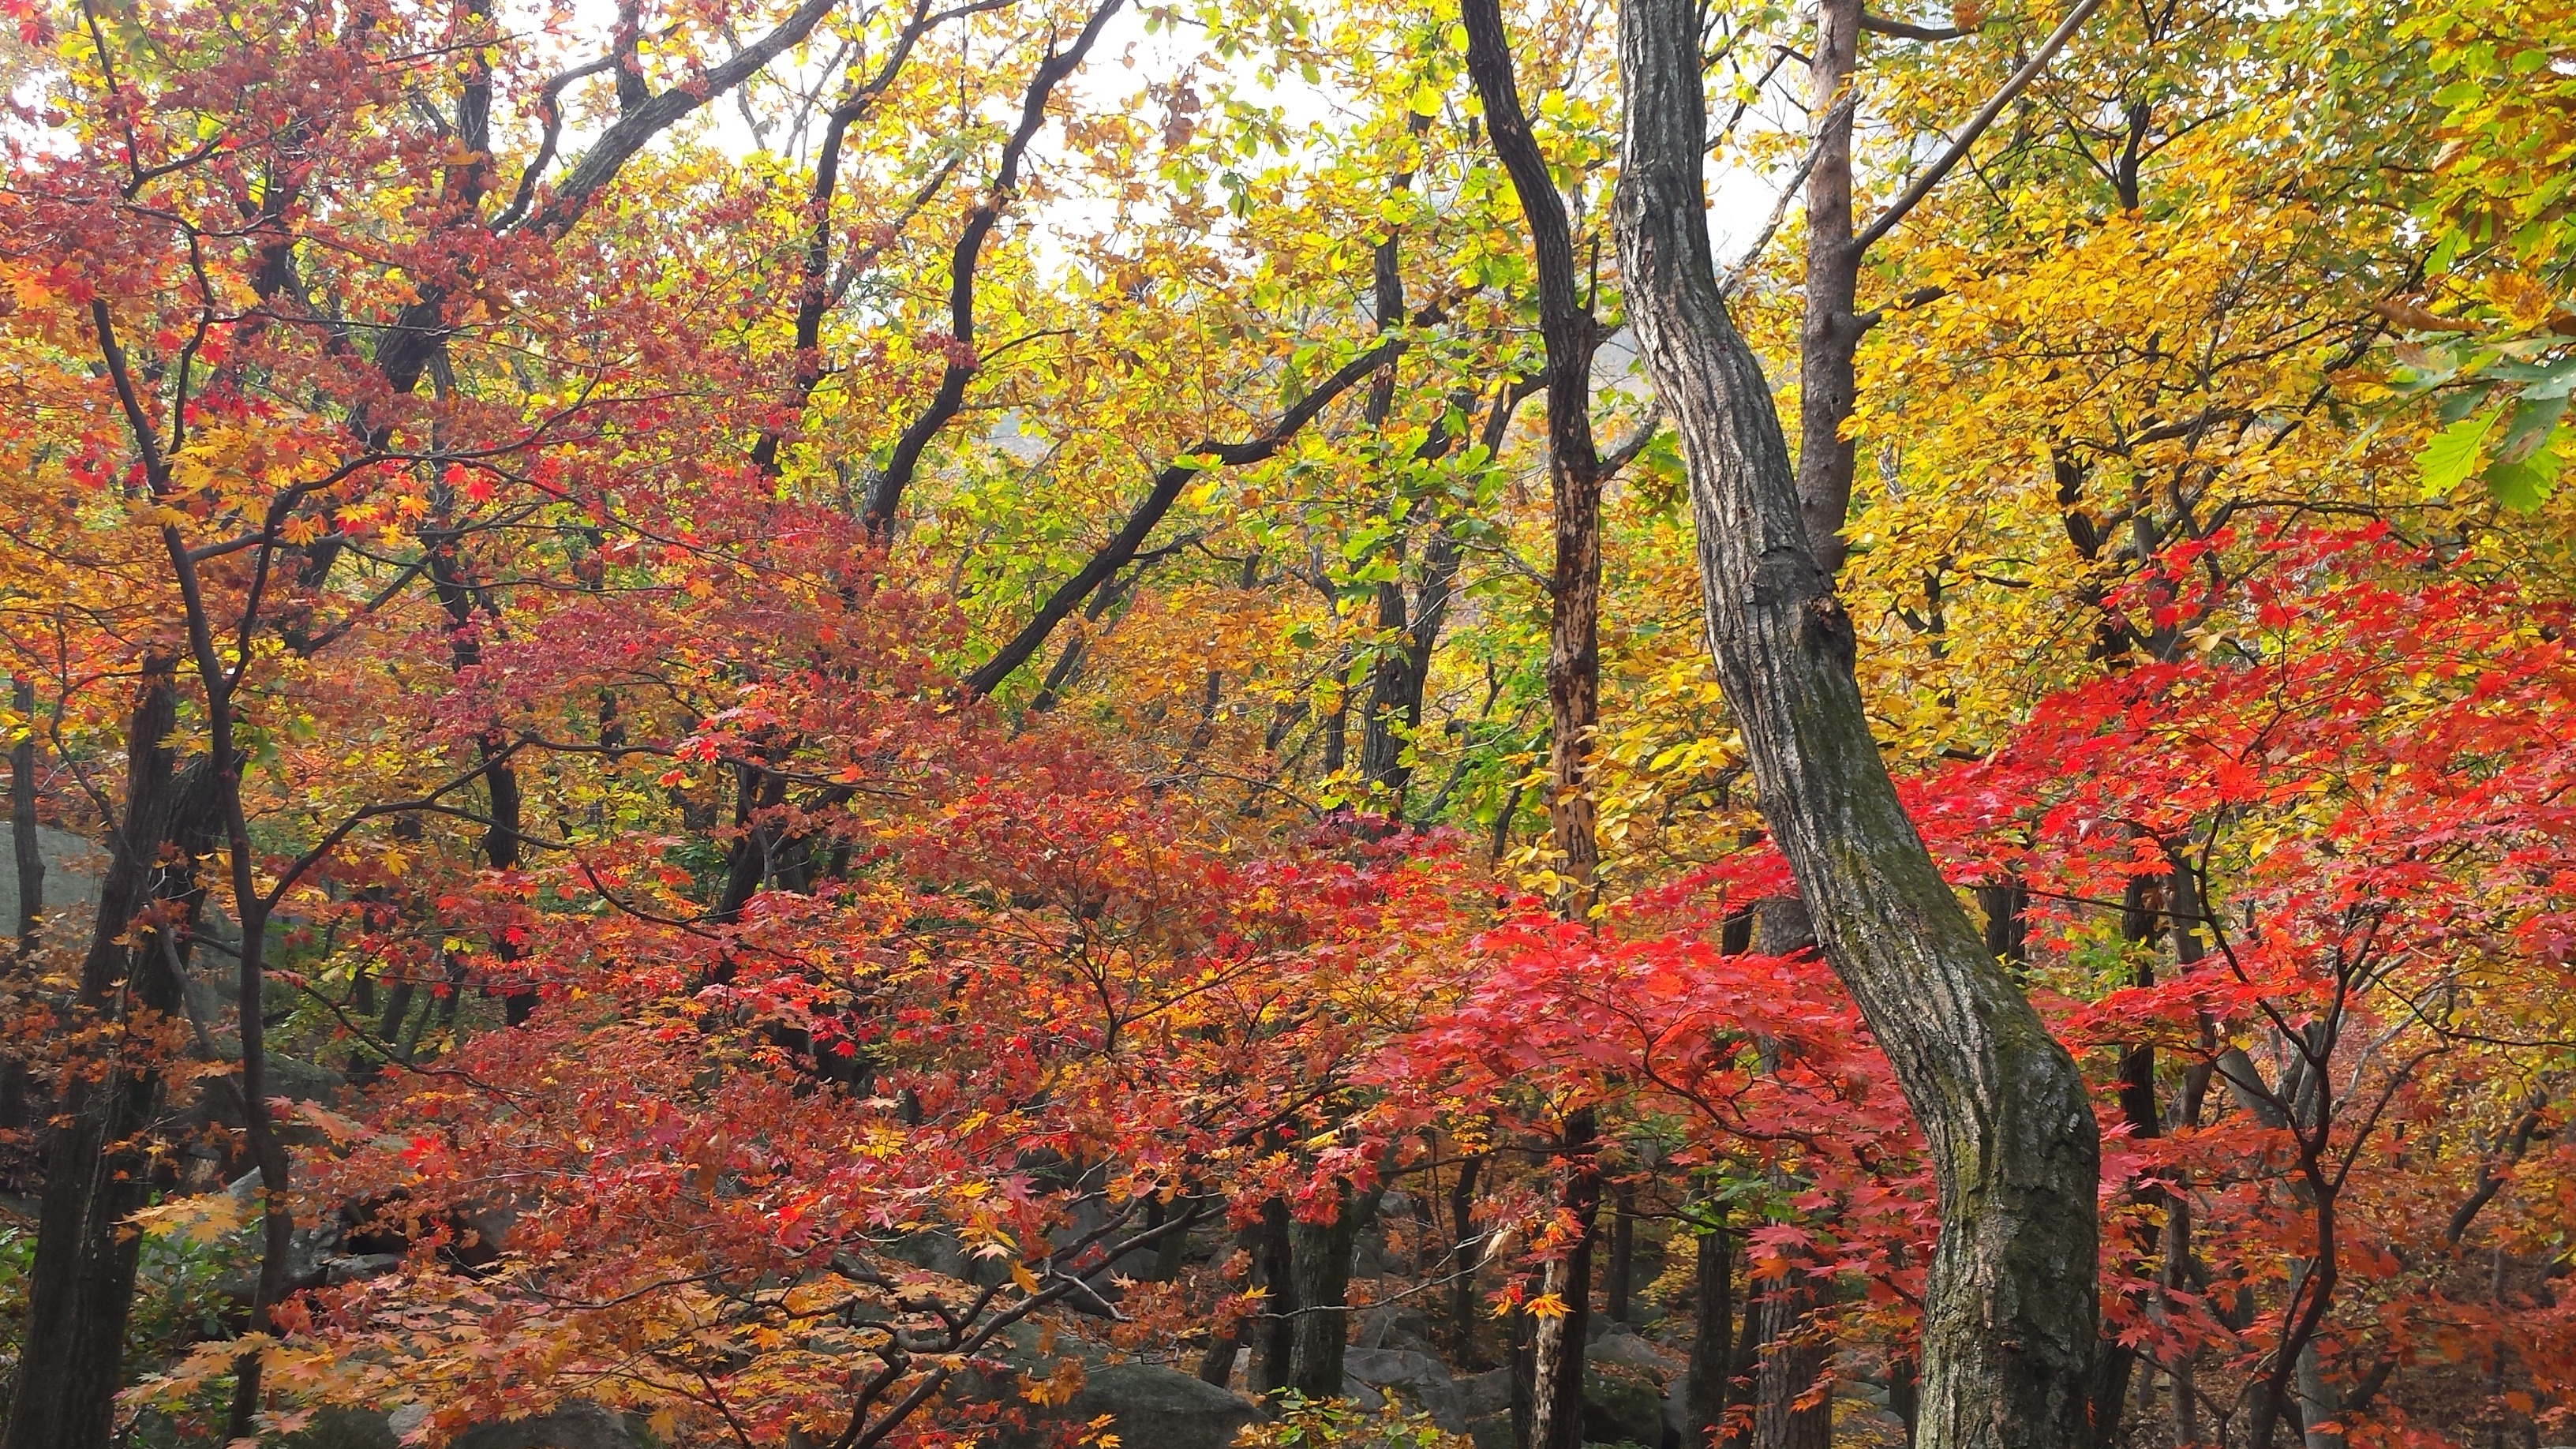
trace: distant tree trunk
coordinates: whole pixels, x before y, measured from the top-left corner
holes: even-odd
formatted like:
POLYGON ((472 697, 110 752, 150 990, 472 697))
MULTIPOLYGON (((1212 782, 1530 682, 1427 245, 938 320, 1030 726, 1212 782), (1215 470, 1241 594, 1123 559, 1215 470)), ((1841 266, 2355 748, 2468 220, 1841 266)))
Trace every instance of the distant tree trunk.
POLYGON ((19 954, 26 955, 34 951, 42 908, 45 869, 38 829, 34 721, 35 698, 31 682, 23 678, 13 681, 12 705, 26 732, 11 750, 11 819, 19 909, 15 928, 19 954))
POLYGON ((1542 1293, 1562 1301, 1562 1312, 1537 1318, 1533 1328, 1530 1449, 1579 1449, 1584 1441, 1584 1363, 1590 1318, 1589 1297, 1594 1231, 1600 1196, 1594 1112, 1586 1106, 1568 1115, 1559 1143, 1562 1212, 1574 1218, 1579 1236, 1564 1254, 1548 1263, 1542 1276, 1542 1293))
MULTIPOLYGON (((1510 1415, 1515 1449, 1532 1449, 1534 1409, 1534 1367, 1529 1315, 1515 1310, 1507 1315, 1507 1366, 1510 1376, 1510 1415)), ((1530 1286, 1525 1275, 1522 1287, 1530 1286)))
POLYGON ((1830 1339, 1805 1331, 1809 1315, 1825 1304, 1821 1284, 1802 1270, 1793 1270, 1789 1277, 1772 1284, 1759 1301, 1765 1348, 1756 1371, 1753 1449, 1828 1449, 1832 1436, 1831 1391, 1818 1395, 1815 1403, 1801 1408, 1797 1400, 1813 1391, 1830 1364, 1830 1339))
POLYGON ((1248 1314, 1238 1318, 1228 1332, 1214 1339, 1202 1359, 1197 1374, 1199 1380, 1222 1388, 1230 1385, 1234 1367, 1244 1341, 1246 1325, 1253 1320, 1248 1314))
MULTIPOLYGON (((1225 1333, 1214 1335, 1197 1371, 1197 1378, 1220 1388, 1230 1386, 1236 1363, 1258 1318, 1257 1313, 1245 1312, 1238 1315, 1225 1333)), ((1235 1242, 1238 1249, 1257 1254, 1261 1246, 1263 1230, 1257 1225, 1239 1233, 1235 1242)), ((1259 1260, 1255 1256, 1248 1277, 1257 1284, 1260 1276, 1259 1260)))
MULTIPOLYGON (((1811 1406, 1799 1407, 1829 1369, 1831 1342, 1808 1330, 1810 1317, 1828 1302, 1829 1285, 1808 1273, 1809 1263, 1792 1262, 1788 1276, 1771 1281, 1759 1302, 1761 1354, 1754 1362, 1752 1449, 1826 1449, 1831 1439, 1831 1404, 1829 1388, 1811 1406)), ((1755 912, 1756 947, 1765 956, 1788 957, 1812 953, 1817 946, 1811 915, 1796 896, 1760 901, 1755 912)), ((1803 1172, 1774 1168, 1771 1193, 1778 1199, 1791 1199, 1810 1184, 1803 1172)), ((1783 1055, 1775 1043, 1764 1041, 1759 1050, 1765 1073, 1777 1073, 1783 1055)))
POLYGON ((2084 1081, 1962 911, 1898 802, 1854 680, 1855 631, 1816 559, 1770 389, 1716 289, 1701 170, 1706 124, 1696 7, 1687 0, 1625 0, 1619 23, 1627 128, 1615 207, 1629 319, 1682 447, 1692 499, 1711 647, 1771 829, 1811 910, 1825 956, 1857 1000, 1925 1135, 1940 1204, 1941 1236, 1929 1271, 1924 1316, 1922 1444, 1929 1449, 2060 1449, 2082 1442, 2096 1329, 2098 1140, 2084 1081))
POLYGON ((1685 1388, 1687 1434, 1684 1449, 1708 1449, 1732 1400, 1732 1382, 1736 1373, 1731 1340, 1733 1333, 1733 1267, 1730 1234, 1723 1204, 1715 1204, 1716 1222, 1696 1238, 1694 1330, 1685 1388))
MULTIPOLYGON (((1770 1288, 1748 1276, 1732 1362, 1733 1374, 1726 1383, 1722 1414, 1751 1402, 1754 1369, 1758 1366, 1764 1348, 1763 1327, 1765 1320, 1763 1305, 1770 1288)), ((1746 1449, 1751 1444, 1753 1426, 1749 1416, 1744 1416, 1722 1441, 1727 1449, 1746 1449)))
MULTIPOLYGON (((42 1144, 45 1173, 20 1360, 9 1409, 4 1449, 105 1449, 113 1440, 115 1397, 123 1382, 124 1334, 135 1283, 140 1238, 123 1227, 157 1184, 145 1140, 162 1104, 162 1078, 155 1062, 121 1060, 105 1072, 68 1073, 53 1127, 42 1144)), ((183 903, 178 931, 189 930, 201 897, 186 864, 164 867, 164 850, 177 845, 177 860, 189 862, 212 847, 214 796, 204 764, 176 772, 170 736, 176 718, 173 663, 147 659, 127 733, 127 778, 120 817, 108 834, 110 857, 72 1009, 88 1021, 108 1026, 134 1007, 164 1014, 180 1009, 179 985, 172 963, 182 948, 160 928, 135 929, 134 920, 157 900, 183 903)))
MULTIPOLYGON (((2097 1345, 2085 1443, 2089 1449, 2108 1449, 2118 1442, 2135 1362, 2135 1349, 2106 1336, 2097 1345)), ((2120 924, 2122 938, 2133 947, 2132 987, 2151 987, 2156 980, 2149 950, 2164 938, 2167 912, 2163 876, 2132 876, 2126 887, 2120 924)), ((2122 1045, 2117 1067, 2121 1113, 2134 1141, 2154 1140, 2162 1133, 2156 1085, 2154 1044, 2141 1042, 2122 1045)), ((2132 1227, 2132 1249, 2142 1261, 2152 1261, 2160 1254, 2161 1232, 2156 1223, 2141 1220, 2132 1227)), ((2162 1201, 2163 1193, 2147 1188, 2149 1201, 2162 1201)), ((2151 1305, 2142 1298, 2137 1307, 2143 1312, 2151 1305)))
MULTIPOLYGON (((37 947, 45 869, 38 830, 34 722, 35 697, 31 682, 22 677, 13 681, 12 706, 26 732, 11 750, 11 823, 18 904, 14 974, 31 970, 29 963, 37 947)), ((0 1055, 0 1131, 15 1132, 25 1130, 30 1118, 25 1065, 13 1055, 0 1055)))
POLYGON ((2002 881, 1977 887, 1979 905, 1986 918, 1983 938, 1990 953, 2015 967, 2027 965, 2025 909, 2027 904, 2027 892, 2018 876, 2011 876, 2002 881))
POLYGON ((1460 1369, 1475 1363, 1476 1279, 1482 1264, 1483 1236, 1473 1223, 1475 1189, 1484 1159, 1480 1156, 1463 1159, 1449 1198, 1456 1253, 1451 1286, 1449 1335, 1452 1357, 1460 1369))
POLYGON ((1605 1268, 1605 1313, 1610 1322, 1630 1323, 1634 1253, 1636 1192, 1633 1184, 1622 1182, 1613 1191, 1614 1208, 1608 1258, 1605 1268))
POLYGON ((1292 1223, 1285 1200, 1274 1196, 1262 1204, 1256 1267, 1266 1292, 1255 1336, 1249 1386, 1256 1395, 1266 1396, 1288 1387, 1291 1381, 1295 1328, 1298 1303, 1292 1266, 1292 1223))

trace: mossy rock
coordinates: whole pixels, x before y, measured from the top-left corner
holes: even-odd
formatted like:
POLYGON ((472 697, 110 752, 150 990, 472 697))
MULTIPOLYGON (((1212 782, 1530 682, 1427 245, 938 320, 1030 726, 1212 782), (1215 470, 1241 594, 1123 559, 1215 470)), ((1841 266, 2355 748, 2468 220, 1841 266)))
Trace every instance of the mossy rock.
POLYGON ((1663 1436, 1662 1389, 1654 1376, 1630 1365, 1605 1363, 1588 1365, 1585 1376, 1586 1411, 1584 1428, 1587 1441, 1609 1444, 1625 1442, 1648 1446, 1659 1445, 1663 1436))

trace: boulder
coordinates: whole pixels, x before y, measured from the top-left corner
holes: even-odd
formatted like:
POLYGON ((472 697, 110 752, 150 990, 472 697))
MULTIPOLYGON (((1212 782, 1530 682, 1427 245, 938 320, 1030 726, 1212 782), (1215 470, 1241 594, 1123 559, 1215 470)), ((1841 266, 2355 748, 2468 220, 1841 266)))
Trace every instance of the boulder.
POLYGON ((1174 1368, 1152 1364, 1130 1363, 1102 1365, 1089 1370, 1083 1387, 1059 1413, 1076 1423, 1085 1423, 1102 1414, 1112 1415, 1122 1449, 1228 1449, 1237 1432, 1259 1416, 1254 1406, 1245 1399, 1174 1368))
POLYGON ((399 1449, 400 1436, 385 1413, 332 1406, 319 1408, 305 1428, 283 1438, 284 1449, 399 1449))
POLYGON ((450 1441, 450 1449, 645 1449, 649 1442, 638 1426, 623 1415, 592 1403, 565 1404, 549 1414, 474 1426, 450 1441))
POLYGON ((1667 1438, 1670 1442, 1686 1445, 1692 1444, 1687 1400, 1688 1386, 1686 1376, 1678 1376, 1671 1382, 1663 1401, 1663 1422, 1667 1438))
POLYGON ((1374 1389, 1400 1400, 1407 1408, 1427 1413, 1443 1431, 1460 1434, 1468 1432, 1468 1419, 1462 1397, 1445 1364, 1427 1353, 1399 1349, 1356 1348, 1345 1351, 1345 1375, 1354 1384, 1374 1389))
POLYGON ((1353 1340, 1353 1347, 1368 1349, 1399 1349, 1438 1356, 1429 1338, 1429 1321, 1421 1311, 1392 1305, 1382 1305, 1363 1312, 1353 1340))
POLYGON ((1681 1374, 1686 1367, 1678 1356, 1621 1326, 1597 1339, 1587 1348, 1587 1362, 1595 1364, 1615 1364, 1644 1371, 1654 1376, 1660 1383, 1681 1374))
MULTIPOLYGON (((548 1413, 520 1419, 495 1421, 470 1427, 450 1441, 451 1449, 647 1449, 651 1442, 636 1423, 619 1413, 588 1402, 567 1403, 548 1413)), ((403 1435, 417 1428, 427 1413, 420 1405, 404 1405, 390 1413, 334 1407, 321 1409, 307 1427, 281 1441, 290 1449, 398 1449, 403 1435)))
POLYGON ((1653 1449, 1664 1441, 1663 1389, 1655 1376, 1645 1370, 1613 1362, 1587 1363, 1584 1383, 1585 1395, 1584 1433, 1587 1441, 1609 1444, 1630 1443, 1653 1449))
POLYGON ((1511 1405, 1511 1369, 1505 1367, 1455 1380, 1465 1414, 1471 1421, 1483 1419, 1498 1413, 1508 1418, 1511 1405))

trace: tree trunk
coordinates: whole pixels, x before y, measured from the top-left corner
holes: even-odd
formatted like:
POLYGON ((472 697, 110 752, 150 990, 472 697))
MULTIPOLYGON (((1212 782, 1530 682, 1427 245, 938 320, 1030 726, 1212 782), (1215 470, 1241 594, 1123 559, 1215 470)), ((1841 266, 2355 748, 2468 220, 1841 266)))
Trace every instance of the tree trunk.
POLYGON ((1569 1115, 1560 1138, 1562 1210, 1576 1221, 1579 1236, 1566 1252, 1546 1265, 1541 1290, 1564 1305, 1560 1313, 1537 1318, 1533 1330, 1532 1407, 1529 1449, 1579 1449, 1584 1442, 1584 1367, 1589 1325, 1589 1289, 1595 1221, 1600 1197, 1595 1148, 1596 1125, 1593 1110, 1585 1107, 1569 1115))
MULTIPOLYGON (((35 698, 31 682, 21 677, 13 681, 12 706, 26 732, 11 750, 11 823, 18 905, 14 972, 32 971, 31 959, 37 946, 45 870, 38 830, 34 722, 35 698)), ((28 1126, 30 1114, 25 1065, 14 1055, 0 1055, 0 1132, 20 1132, 28 1126)), ((0 1174, 17 1191, 15 1162, 0 1174)))
MULTIPOLYGON (((1745 1299, 1740 1316, 1731 1374, 1725 1384, 1721 1416, 1748 1402, 1753 1368, 1758 1364, 1764 1347, 1762 1330, 1765 1319, 1763 1305, 1770 1288, 1748 1276, 1745 1299)), ((1740 1417, 1736 1425, 1723 1439, 1724 1449, 1747 1449, 1753 1436, 1750 1417, 1740 1417)))
POLYGON ((1484 1158, 1472 1157, 1462 1160, 1450 1203, 1456 1252, 1451 1289, 1449 1336, 1452 1360, 1461 1371, 1475 1364, 1476 1280, 1482 1264, 1483 1236, 1473 1223, 1475 1188, 1484 1158))
POLYGON ((1292 1327, 1289 1387, 1311 1399, 1341 1396, 1344 1390, 1344 1358, 1348 1335, 1347 1290, 1358 1228, 1374 1204, 1356 1198, 1345 1185, 1338 1194, 1338 1211, 1330 1223, 1295 1223, 1291 1230, 1291 1267, 1297 1311, 1292 1327))
MULTIPOLYGON (((1515 1311, 1507 1315, 1507 1365, 1509 1372, 1511 1428, 1516 1449, 1531 1449, 1534 1413, 1533 1394, 1534 1365, 1528 1314, 1515 1311)), ((1522 1281, 1525 1288, 1529 1282, 1525 1275, 1522 1281)))
MULTIPOLYGON (((1824 1449, 1831 1439, 1831 1407, 1829 1394, 1803 1409, 1797 1402, 1813 1390, 1830 1365, 1830 1343, 1806 1331, 1809 1317, 1828 1302, 1828 1286, 1808 1272, 1809 1263, 1797 1262, 1786 1277, 1771 1281, 1754 1314, 1760 1325, 1760 1355, 1749 1364, 1753 1377, 1752 1449, 1824 1449)), ((1790 957, 1813 953, 1817 944, 1811 915, 1798 897, 1774 897, 1757 902, 1754 913, 1757 950, 1769 957, 1790 957)), ((1790 1201, 1807 1189, 1811 1179, 1796 1169, 1783 1166, 1770 1170, 1772 1199, 1790 1201)), ((1783 1053, 1777 1043, 1765 1038, 1757 1045, 1762 1068, 1768 1075, 1779 1072, 1783 1053)))
POLYGON ((1753 1449, 1828 1449, 1833 1436, 1830 1390, 1803 1408, 1798 1401, 1811 1392, 1830 1366, 1831 1339, 1806 1331, 1806 1318, 1825 1303, 1819 1282, 1799 1269, 1772 1285, 1760 1301, 1764 1349, 1755 1374, 1753 1449))
POLYGON ((35 698, 31 684, 23 678, 13 681, 12 706, 25 732, 11 751, 11 819, 19 917, 14 924, 20 955, 33 952, 41 913, 45 869, 38 832, 34 719, 35 698))
POLYGON ((1286 1201, 1275 1197, 1265 1200, 1262 1207, 1256 1268, 1266 1292, 1254 1340, 1254 1355, 1250 1368, 1249 1388, 1257 1395, 1266 1396, 1290 1386, 1294 1339, 1298 1303, 1292 1266, 1292 1225, 1286 1201))
MULTIPOLYGON (((2137 1351, 2107 1336, 2097 1343, 2086 1442, 2090 1449, 2107 1449, 2118 1441, 2137 1351)), ((2147 953, 2165 936, 2166 905, 2161 876, 2134 876, 2125 889, 2121 922, 2121 936, 2135 949, 2131 986, 2151 987, 2156 973, 2147 953)), ((2123 1044, 2117 1067, 2120 1106, 2134 1141, 2147 1141, 2161 1136, 2162 1126, 2155 1079, 2155 1048, 2151 1042, 2123 1044)), ((2160 1252, 2161 1228, 2142 1220, 2132 1230, 2132 1251, 2142 1264, 2156 1260, 2160 1252)), ((2162 1201, 2163 1193, 2149 1188, 2149 1201, 2162 1201)), ((2143 1313, 2151 1304, 2143 1295, 2137 1304, 2143 1313)))
POLYGON ((1635 1187, 1623 1182, 1613 1191, 1614 1208, 1608 1258, 1604 1271, 1605 1313, 1610 1321, 1626 1324, 1631 1321, 1632 1280, 1634 1275, 1635 1187))
POLYGON ((1628 129, 1615 208, 1630 318, 1686 459, 1711 644, 1722 686, 1741 729, 1766 819, 1810 908, 1825 957, 1855 996, 1927 1139, 1943 1223, 1925 1300, 1920 1442, 1931 1449, 2061 1449, 2082 1440, 2096 1324, 2098 1137, 2082 1078, 1968 920, 1898 803, 1854 680, 1855 634, 1809 541, 1770 388, 1716 291, 1700 170, 1705 121, 1694 6, 1686 0, 1626 0, 1619 24, 1628 129))
POLYGON ((1858 274, 1862 253, 1853 228, 1853 111, 1843 103, 1856 67, 1862 0, 1820 0, 1810 61, 1809 114, 1816 117, 1815 154, 1807 185, 1806 283, 1801 331, 1800 410, 1797 487, 1801 516, 1818 565, 1829 579, 1838 572, 1846 552, 1840 533, 1848 513, 1854 475, 1854 447, 1839 432, 1852 413, 1856 397, 1855 356, 1863 330, 1855 315, 1858 274))
MULTIPOLYGON (((115 1394, 122 1385, 124 1333, 134 1288, 140 1238, 122 1227, 155 1188, 148 1138, 162 1105, 162 1078, 157 1063, 143 1058, 100 1072, 69 1072, 43 1152, 46 1172, 18 1373, 11 1399, 4 1449, 106 1449, 114 1437, 115 1394)), ((193 922, 198 889, 184 867, 164 869, 163 850, 176 843, 184 862, 210 849, 212 793, 206 769, 176 772, 169 736, 175 720, 174 668, 168 659, 148 660, 127 736, 128 775, 121 819, 108 835, 110 858, 73 1008, 88 1021, 106 1023, 117 1017, 122 1002, 155 1014, 179 1010, 179 987, 172 965, 179 947, 159 929, 133 929, 134 919, 157 900, 184 901, 181 931, 193 922)))
POLYGON ((1588 919, 1597 889, 1598 851, 1589 754, 1598 715, 1601 467, 1590 418, 1592 360, 1600 342, 1600 328, 1584 302, 1568 213, 1526 117, 1498 0, 1461 0, 1468 69, 1484 106, 1491 145, 1512 181, 1532 242, 1545 361, 1548 455, 1554 528, 1549 649, 1545 669, 1551 716, 1549 813, 1563 908, 1570 919, 1588 919))
POLYGON ((1733 1268, 1730 1235, 1721 1203, 1717 1222, 1697 1238, 1695 1261, 1694 1332, 1685 1388, 1686 1423, 1688 1427, 1684 1449, 1708 1449, 1731 1401, 1734 1364, 1731 1339, 1733 1332, 1733 1268))

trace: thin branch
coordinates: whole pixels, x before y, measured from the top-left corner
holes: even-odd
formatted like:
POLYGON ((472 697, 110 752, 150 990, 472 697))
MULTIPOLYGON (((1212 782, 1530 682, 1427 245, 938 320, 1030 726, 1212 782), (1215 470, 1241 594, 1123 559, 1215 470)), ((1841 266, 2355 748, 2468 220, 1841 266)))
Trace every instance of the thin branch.
POLYGON ((2003 111, 2048 65, 2055 55, 2093 13, 2101 0, 2080 0, 2076 6, 1953 141, 1950 147, 1856 239, 1856 248, 1862 252, 1886 235, 1946 177, 2003 111))

